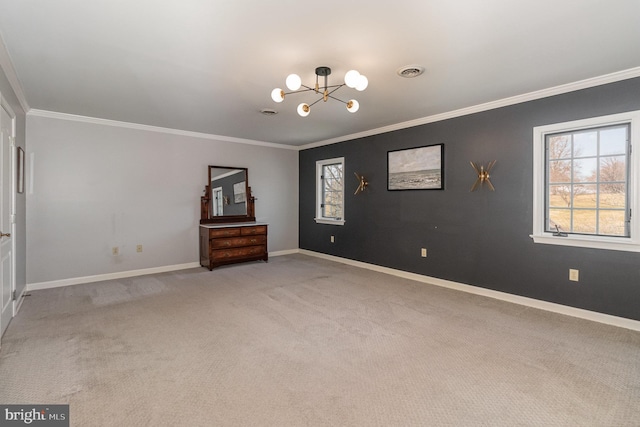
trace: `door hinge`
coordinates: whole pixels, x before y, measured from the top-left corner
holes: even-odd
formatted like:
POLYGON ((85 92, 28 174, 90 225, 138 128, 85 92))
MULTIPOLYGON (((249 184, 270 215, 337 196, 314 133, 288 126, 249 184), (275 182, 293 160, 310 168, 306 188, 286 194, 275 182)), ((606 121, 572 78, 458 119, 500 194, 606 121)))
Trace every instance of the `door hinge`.
POLYGON ((16 290, 13 290, 12 295, 12 300, 15 301, 16 299, 16 290))

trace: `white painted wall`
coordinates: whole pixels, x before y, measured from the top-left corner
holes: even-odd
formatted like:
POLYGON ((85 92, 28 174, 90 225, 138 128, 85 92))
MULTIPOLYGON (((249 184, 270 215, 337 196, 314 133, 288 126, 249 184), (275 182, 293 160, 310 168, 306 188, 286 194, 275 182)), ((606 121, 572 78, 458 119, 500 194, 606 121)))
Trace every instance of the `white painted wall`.
POLYGON ((250 185, 255 196, 257 220, 270 223, 268 252, 298 249, 298 152, 292 149, 239 143, 71 120, 30 113, 27 117, 27 146, 28 175, 26 227, 27 231, 27 284, 31 285, 60 280, 198 262, 198 228, 200 216, 200 198, 207 180, 207 165, 248 167, 250 185), (111 248, 119 246, 120 256, 113 256, 111 248), (143 253, 136 253, 137 244, 143 245, 143 253))

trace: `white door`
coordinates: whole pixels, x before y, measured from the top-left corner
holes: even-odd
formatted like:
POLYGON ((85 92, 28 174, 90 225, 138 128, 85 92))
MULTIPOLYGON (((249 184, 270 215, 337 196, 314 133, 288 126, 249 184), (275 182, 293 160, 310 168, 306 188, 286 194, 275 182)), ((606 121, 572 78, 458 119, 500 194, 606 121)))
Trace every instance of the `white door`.
POLYGON ((0 282, 1 289, 0 338, 4 333, 13 315, 13 279, 12 226, 11 216, 12 212, 13 186, 12 176, 14 159, 12 155, 14 150, 13 143, 14 139, 13 130, 13 116, 4 102, 0 102, 1 106, 0 111, 0 235, 0 282))
POLYGON ((217 187, 212 190, 213 198, 214 196, 213 212, 213 216, 220 216, 224 215, 223 210, 223 192, 222 187, 217 187))

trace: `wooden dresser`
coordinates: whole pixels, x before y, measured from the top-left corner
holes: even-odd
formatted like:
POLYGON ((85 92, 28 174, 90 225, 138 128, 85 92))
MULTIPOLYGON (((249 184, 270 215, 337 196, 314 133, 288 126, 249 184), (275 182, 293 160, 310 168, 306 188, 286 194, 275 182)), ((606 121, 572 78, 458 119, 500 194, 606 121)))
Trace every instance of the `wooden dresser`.
POLYGON ((268 261, 267 242, 267 223, 249 223, 221 224, 200 224, 200 264, 210 270, 218 266, 235 263, 260 260, 268 261))

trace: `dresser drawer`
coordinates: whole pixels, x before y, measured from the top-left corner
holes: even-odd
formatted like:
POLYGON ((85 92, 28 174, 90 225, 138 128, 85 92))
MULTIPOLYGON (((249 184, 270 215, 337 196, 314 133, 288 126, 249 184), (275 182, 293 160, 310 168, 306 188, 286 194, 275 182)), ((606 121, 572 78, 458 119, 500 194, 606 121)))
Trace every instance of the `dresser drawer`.
POLYGON ((235 237, 223 238, 211 239, 211 245, 212 249, 216 249, 237 247, 257 245, 266 244, 266 235, 253 235, 255 236, 235 237))
POLYGON ((209 232, 209 237, 212 238, 225 237, 240 236, 241 234, 241 229, 239 228, 223 228, 219 229, 210 229, 209 232))
POLYGON ((266 235, 267 231, 267 227, 265 226, 252 226, 248 227, 243 227, 240 229, 242 235, 257 235, 261 234, 266 235))
POLYGON ((211 258, 213 261, 236 258, 242 258, 250 256, 256 256, 263 255, 266 253, 264 244, 263 246, 252 246, 235 248, 216 250, 211 250, 211 258))

